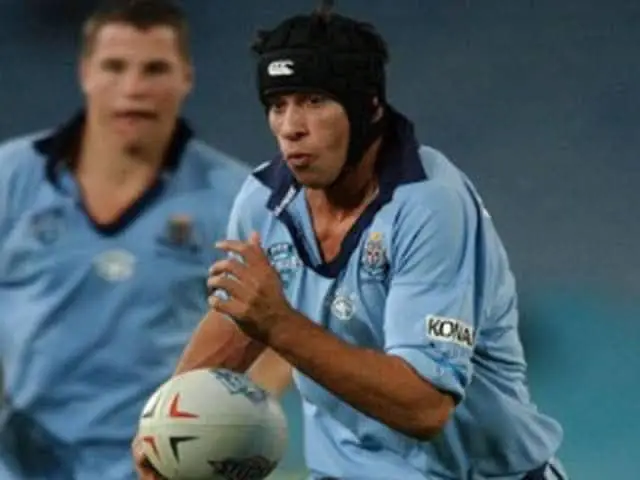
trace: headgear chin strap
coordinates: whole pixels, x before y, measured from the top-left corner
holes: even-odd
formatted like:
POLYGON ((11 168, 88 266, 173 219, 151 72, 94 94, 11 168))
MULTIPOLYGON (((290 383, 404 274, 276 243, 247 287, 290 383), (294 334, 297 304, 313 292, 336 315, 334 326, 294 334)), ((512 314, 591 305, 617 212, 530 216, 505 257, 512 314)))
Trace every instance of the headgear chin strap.
POLYGON ((298 92, 316 92, 325 94, 333 98, 344 107, 351 128, 346 167, 353 167, 360 161, 371 144, 383 133, 384 117, 376 118, 379 107, 385 104, 385 74, 386 50, 377 43, 378 38, 362 24, 346 17, 332 15, 327 18, 316 15, 299 16, 286 20, 273 30, 263 35, 258 66, 257 85, 261 101, 267 107, 270 96, 280 94, 298 92))

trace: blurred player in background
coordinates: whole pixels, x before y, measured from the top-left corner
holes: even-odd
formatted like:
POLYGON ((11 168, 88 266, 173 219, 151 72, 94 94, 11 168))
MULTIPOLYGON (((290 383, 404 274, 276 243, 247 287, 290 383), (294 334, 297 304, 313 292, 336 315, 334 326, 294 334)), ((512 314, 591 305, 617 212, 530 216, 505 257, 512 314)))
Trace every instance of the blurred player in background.
POLYGON ((179 115, 184 99, 191 91, 193 73, 189 54, 187 24, 182 11, 168 0, 115 1, 95 13, 85 25, 79 71, 86 107, 58 129, 8 141, 0 147, 0 357, 4 373, 4 400, 0 422, 0 479, 124 480, 136 477, 128 448, 144 401, 171 373, 187 339, 206 310, 206 274, 214 256, 213 242, 224 236, 232 201, 248 172, 237 163, 195 139, 191 128, 179 115))
POLYGON ((247 337, 237 334, 237 351, 226 359, 212 353, 208 365, 240 366, 239 357, 256 355, 252 344, 268 345, 295 368, 295 380, 304 402, 306 457, 313 479, 555 479, 566 478, 555 457, 563 436, 559 423, 538 411, 528 395, 524 354, 518 333, 517 295, 507 256, 490 217, 470 180, 437 150, 419 144, 410 121, 386 102, 385 84, 386 43, 371 25, 324 11, 317 14, 289 18, 270 31, 262 33, 257 44, 259 93, 282 154, 254 171, 235 201, 227 240, 218 246, 233 255, 213 265, 210 278, 212 312, 203 320, 183 357, 179 371, 206 364, 204 359, 232 317, 247 337))

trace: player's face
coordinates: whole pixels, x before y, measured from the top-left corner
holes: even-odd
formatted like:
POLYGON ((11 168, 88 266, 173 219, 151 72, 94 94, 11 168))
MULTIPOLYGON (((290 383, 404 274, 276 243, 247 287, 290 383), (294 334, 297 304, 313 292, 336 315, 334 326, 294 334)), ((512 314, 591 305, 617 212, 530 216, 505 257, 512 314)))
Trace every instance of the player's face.
POLYGON ((97 32, 93 45, 88 54, 83 57, 81 64, 81 84, 86 97, 88 119, 102 130, 106 129, 122 141, 124 148, 137 147, 143 148, 152 143, 165 141, 172 132, 183 101, 190 91, 192 83, 192 67, 178 49, 177 33, 169 27, 160 26, 141 31, 130 25, 113 23, 106 25, 97 32))
POLYGON ((346 160, 350 129, 348 118, 344 109, 339 103, 326 96, 319 94, 305 94, 297 93, 275 97, 269 100, 269 123, 284 158, 298 182, 310 188, 322 189, 331 185, 341 172, 346 160))

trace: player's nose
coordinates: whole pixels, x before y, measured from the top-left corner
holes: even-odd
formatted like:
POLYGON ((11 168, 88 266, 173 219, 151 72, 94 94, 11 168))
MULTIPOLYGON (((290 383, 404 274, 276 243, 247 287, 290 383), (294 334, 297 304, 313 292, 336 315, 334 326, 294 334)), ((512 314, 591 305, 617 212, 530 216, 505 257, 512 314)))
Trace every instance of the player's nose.
POLYGON ((123 75, 121 83, 121 93, 128 98, 137 98, 144 97, 148 90, 148 83, 142 74, 135 71, 130 71, 123 75))
POLYGON ((288 140, 297 140, 305 136, 308 131, 307 125, 304 114, 301 109, 295 106, 288 106, 282 114, 279 131, 280 136, 288 140))

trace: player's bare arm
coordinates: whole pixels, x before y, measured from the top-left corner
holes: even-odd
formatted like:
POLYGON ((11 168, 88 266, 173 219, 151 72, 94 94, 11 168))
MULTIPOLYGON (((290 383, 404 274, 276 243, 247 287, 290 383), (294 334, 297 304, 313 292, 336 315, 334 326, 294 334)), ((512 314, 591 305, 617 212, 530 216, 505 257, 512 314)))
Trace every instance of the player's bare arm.
POLYGON ((280 396, 287 388, 291 380, 291 367, 285 360, 259 342, 248 336, 235 324, 216 311, 212 310, 201 321, 185 350, 177 366, 174 375, 200 368, 225 368, 238 372, 247 372, 248 376, 256 383, 276 397, 280 396))
POLYGON ((246 373, 251 380, 277 398, 282 396, 292 382, 292 368, 290 364, 270 348, 265 348, 246 373))
MULTIPOLYGON (((212 268, 208 286, 225 290, 230 295, 227 300, 213 296, 211 301, 214 311, 233 317, 240 328, 250 337, 272 348, 295 367, 362 412, 405 434, 421 439, 429 439, 439 432, 447 420, 454 405, 452 397, 439 391, 423 379, 402 359, 371 350, 353 346, 328 333, 291 307, 285 298, 277 272, 272 268, 260 247, 259 237, 255 233, 249 242, 227 241, 218 244, 221 249, 241 255, 245 263, 230 258, 217 262, 212 268)), ((196 341, 206 344, 208 340, 203 338, 196 341)))
POLYGON ((244 332, 218 312, 211 310, 201 321, 185 350, 176 368, 175 375, 188 371, 200 368, 226 368, 234 371, 245 372, 258 358, 264 350, 264 346, 243 333, 244 332))

